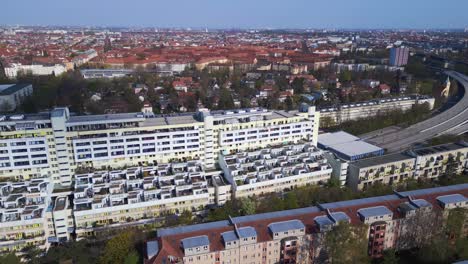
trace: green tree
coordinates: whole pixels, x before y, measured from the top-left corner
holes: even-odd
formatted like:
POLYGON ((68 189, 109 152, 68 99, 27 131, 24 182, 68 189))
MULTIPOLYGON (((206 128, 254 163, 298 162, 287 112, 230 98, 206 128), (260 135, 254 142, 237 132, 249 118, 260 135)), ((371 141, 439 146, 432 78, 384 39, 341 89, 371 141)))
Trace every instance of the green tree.
POLYGON ((459 239, 456 243, 456 249, 457 259, 463 260, 467 260, 468 258, 468 238, 462 238, 464 239, 459 239))
POLYGON ((137 264, 139 261, 139 257, 138 253, 134 250, 133 250, 125 257, 124 262, 124 264, 137 264))
POLYGON ((15 253, 11 253, 4 255, 0 255, 0 263, 5 264, 20 264, 21 262, 20 258, 17 257, 15 253))
POLYGON ((130 231, 125 231, 110 239, 106 244, 103 252, 100 259, 100 263, 105 264, 123 263, 133 248, 134 238, 134 233, 130 231))
POLYGON ((285 101, 285 107, 287 111, 293 110, 294 108, 294 103, 291 97, 289 96, 288 96, 285 101))
POLYGON ((256 206, 254 202, 255 197, 250 198, 244 197, 240 199, 241 208, 240 208, 242 216, 243 215, 248 215, 255 214, 256 210, 256 206))
POLYGON ((221 91, 220 92, 218 106, 219 109, 230 109, 234 108, 234 104, 232 96, 229 90, 223 88, 219 90, 221 91))
POLYGON ((385 250, 383 253, 383 258, 381 264, 397 264, 399 263, 399 259, 397 255, 395 250, 393 249, 388 249, 390 250, 385 250))
POLYGON ((449 245, 445 236, 441 235, 433 236, 430 242, 421 247, 418 253, 418 259, 423 263, 445 263, 454 253, 454 252, 449 245))
POLYGON ((178 219, 179 224, 184 225, 189 225, 193 223, 193 215, 192 211, 188 210, 184 210, 181 214, 178 219))
POLYGON ((291 85, 294 90, 294 94, 300 94, 304 93, 304 78, 295 78, 291 84, 291 85))
POLYGON ((369 263, 370 260, 367 254, 367 225, 352 225, 346 222, 341 222, 325 234, 325 243, 324 243, 326 251, 332 264, 363 263, 369 263))
POLYGON ((286 209, 294 209, 299 208, 299 206, 296 192, 290 192, 286 194, 284 198, 284 205, 286 209))
POLYGON ((352 79, 352 73, 349 71, 344 71, 340 72, 339 80, 342 82, 350 82, 352 79))
POLYGON ((209 212, 207 217, 209 221, 212 221, 225 220, 229 218, 229 216, 233 217, 238 216, 240 216, 240 202, 236 199, 232 199, 227 201, 224 205, 209 212))
POLYGON ((463 208, 457 208, 450 210, 446 223, 446 228, 449 235, 456 238, 457 239, 461 237, 463 233, 462 230, 464 226, 467 216, 467 209, 463 208))

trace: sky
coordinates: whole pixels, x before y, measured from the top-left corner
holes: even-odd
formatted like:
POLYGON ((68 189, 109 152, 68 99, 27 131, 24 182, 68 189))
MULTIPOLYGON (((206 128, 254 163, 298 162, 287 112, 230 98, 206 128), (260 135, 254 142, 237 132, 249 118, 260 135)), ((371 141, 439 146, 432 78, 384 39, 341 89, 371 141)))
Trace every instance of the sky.
POLYGON ((445 28, 463 28, 468 27, 468 0, 462 0, 277 0, 0 0, 0 25, 58 25, 81 26, 117 26, 140 27, 244 28, 347 28, 351 29, 384 28, 411 28, 416 29, 445 28))

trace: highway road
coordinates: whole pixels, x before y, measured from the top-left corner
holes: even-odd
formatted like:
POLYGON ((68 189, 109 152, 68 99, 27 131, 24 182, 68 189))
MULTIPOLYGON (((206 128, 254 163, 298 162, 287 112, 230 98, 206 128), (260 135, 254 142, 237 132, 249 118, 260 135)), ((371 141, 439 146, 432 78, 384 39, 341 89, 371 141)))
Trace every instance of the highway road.
POLYGON ((464 89, 464 94, 457 104, 439 114, 428 119, 401 130, 365 139, 370 143, 372 143, 384 148, 389 152, 398 152, 410 148, 413 144, 422 142, 433 137, 451 132, 449 131, 459 131, 460 128, 465 126, 468 131, 468 76, 452 71, 447 71, 444 73, 452 78, 458 80, 464 89))

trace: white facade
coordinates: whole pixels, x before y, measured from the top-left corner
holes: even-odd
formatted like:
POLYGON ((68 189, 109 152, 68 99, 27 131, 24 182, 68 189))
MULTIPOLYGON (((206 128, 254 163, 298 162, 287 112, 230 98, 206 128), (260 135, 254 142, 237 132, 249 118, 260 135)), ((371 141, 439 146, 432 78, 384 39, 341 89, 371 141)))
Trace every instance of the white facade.
POLYGON ((33 75, 53 75, 57 76, 67 71, 65 66, 61 64, 57 64, 52 66, 38 65, 28 65, 16 64, 12 64, 8 67, 5 67, 5 73, 8 78, 15 78, 17 77, 19 73, 30 73, 33 75))
POLYGON ((16 109, 23 101, 27 97, 32 95, 33 89, 32 85, 28 84, 7 84, 5 85, 0 85, 0 111, 12 111, 16 109))
POLYGON ((357 120, 374 116, 380 114, 384 114, 389 111, 399 110, 404 111, 408 111, 415 105, 419 105, 427 103, 430 110, 432 110, 434 106, 435 100, 433 97, 417 96, 405 96, 407 97, 390 98, 366 101, 367 102, 360 102, 343 104, 336 107, 329 107, 320 109, 321 117, 322 121, 326 120, 328 122, 322 122, 323 125, 328 125, 328 126, 348 121, 357 120))
POLYGON ((21 182, 6 182, 0 183, 0 253, 18 250, 28 245, 34 245, 44 249, 48 246, 47 237, 47 233, 49 229, 47 221, 46 212, 50 203, 50 195, 54 186, 46 179, 34 179, 36 180, 21 182))
POLYGON ((302 144, 283 146, 279 145, 274 147, 248 152, 243 152, 232 155, 220 156, 219 166, 223 169, 226 180, 232 185, 233 191, 235 197, 240 197, 280 192, 302 186, 314 184, 322 184, 327 182, 330 178, 332 170, 323 155, 323 152, 310 144, 306 143, 302 144))

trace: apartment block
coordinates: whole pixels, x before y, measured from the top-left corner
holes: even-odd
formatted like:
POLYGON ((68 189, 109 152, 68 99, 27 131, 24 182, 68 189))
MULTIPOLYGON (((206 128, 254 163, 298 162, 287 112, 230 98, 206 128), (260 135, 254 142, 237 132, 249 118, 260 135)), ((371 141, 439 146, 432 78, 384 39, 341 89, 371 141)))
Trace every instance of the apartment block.
MULTIPOLYGON (((236 217, 222 221, 179 227, 161 229, 157 230, 157 239, 147 242, 147 258, 144 263, 228 263, 232 264, 252 263, 322 263, 327 260, 327 253, 324 247, 323 240, 328 232, 335 226, 343 222, 362 226, 367 229, 366 239, 368 243, 368 255, 374 258, 381 256, 384 250, 393 248, 406 249, 411 247, 403 242, 408 232, 413 228, 415 215, 420 213, 447 214, 451 209, 459 207, 468 208, 468 184, 404 192, 383 196, 321 204, 317 206, 255 215, 236 217)), ((415 240, 430 236, 430 231, 416 236, 415 240)), ((434 221, 433 217, 429 216, 425 218, 434 221)), ((437 229, 441 226, 432 226, 437 229)), ((440 225, 444 222, 436 223, 440 225)))
POLYGON ((460 142, 416 149, 403 153, 397 153, 365 159, 350 163, 348 169, 348 184, 355 189, 363 189, 376 183, 389 184, 389 185, 403 181, 410 178, 417 179, 432 179, 437 178, 446 174, 459 174, 465 171, 467 167, 468 144, 460 142))
POLYGON ((395 183, 401 182, 414 176, 415 158, 409 155, 400 153, 396 153, 362 160, 350 163, 348 170, 348 185, 354 189, 358 189, 359 190, 364 189, 376 183, 379 183, 387 185, 391 185, 395 183))
POLYGON ((324 184, 329 180, 333 169, 328 165, 327 160, 323 155, 323 152, 310 143, 301 143, 303 144, 288 145, 284 146, 280 145, 248 152, 241 152, 231 155, 220 155, 219 165, 223 171, 226 179, 232 186, 234 196, 238 198, 269 193, 283 192, 295 188, 302 186, 316 184, 324 184))
POLYGON ((77 116, 70 113, 67 108, 58 108, 48 113, 29 115, 0 116, 0 177, 20 180, 41 177, 50 177, 53 183, 71 187, 74 174, 93 169, 117 169, 130 166, 144 166, 150 164, 190 160, 201 160, 206 169, 213 169, 220 153, 231 153, 286 143, 296 143, 302 140, 317 144, 319 113, 315 113, 315 108, 302 105, 300 111, 270 111, 260 108, 244 109, 228 111, 212 111, 201 109, 195 113, 167 115, 155 115, 151 113, 133 113, 77 116))
POLYGON ((124 226, 151 223, 155 221, 164 214, 171 213, 177 214, 187 210, 196 212, 204 209, 208 205, 214 205, 220 203, 230 198, 230 190, 223 181, 218 172, 208 174, 204 172, 201 162, 197 161, 190 161, 186 163, 161 164, 145 167, 133 167, 122 170, 102 171, 76 175, 73 213, 76 226, 76 234, 78 238, 92 234, 100 229, 111 228, 118 228, 124 226))
POLYGON ((27 246, 33 245, 42 248, 46 248, 48 243, 47 238, 49 230, 53 233, 54 229, 46 216, 47 212, 51 210, 49 206, 50 200, 50 195, 54 186, 46 179, 33 179, 35 180, 20 182, 4 182, 0 183, 0 253, 2 253, 19 250, 27 246))
POLYGON ((416 169, 415 178, 436 178, 448 172, 451 173, 458 174, 462 172, 467 168, 468 154, 468 146, 461 144, 447 144, 443 145, 414 150, 411 154, 416 157, 416 169))
POLYGON ((399 110, 404 111, 408 111, 415 105, 419 105, 427 103, 430 109, 433 109, 435 101, 434 97, 422 96, 407 96, 403 97, 377 99, 361 102, 343 104, 331 107, 321 108, 320 110, 321 126, 331 126, 335 124, 339 124, 343 122, 362 119, 384 114, 389 111, 399 110))
POLYGON ((368 143, 355 136, 343 131, 338 131, 331 133, 323 133, 318 136, 318 147, 327 151, 323 153, 333 170, 332 176, 339 181, 342 186, 346 184, 348 172, 348 169, 350 162, 359 160, 375 156, 380 156, 384 154, 384 149, 381 148, 368 143))
POLYGON ((33 86, 30 84, 0 84, 0 101, 1 111, 12 111, 16 109, 23 102, 25 98, 32 95, 33 91, 33 86))

